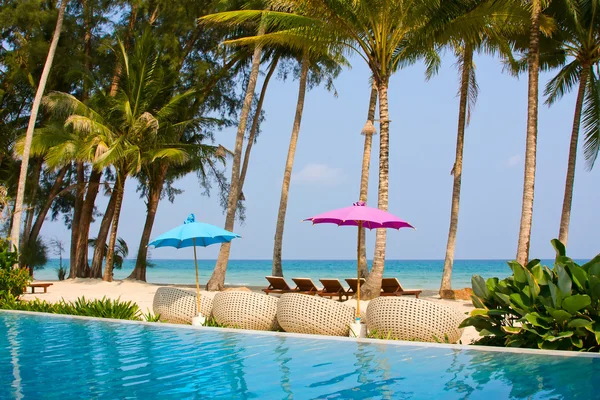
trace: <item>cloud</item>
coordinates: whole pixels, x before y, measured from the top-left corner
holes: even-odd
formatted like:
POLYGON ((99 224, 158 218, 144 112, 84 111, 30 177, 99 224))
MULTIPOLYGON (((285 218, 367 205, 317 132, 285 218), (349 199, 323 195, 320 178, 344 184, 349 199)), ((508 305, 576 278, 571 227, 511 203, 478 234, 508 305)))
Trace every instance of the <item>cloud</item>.
POLYGON ((307 164, 299 171, 293 174, 293 180, 301 183, 323 185, 336 185, 341 183, 346 179, 342 169, 331 167, 325 164, 307 164))
POLYGON ((517 154, 512 156, 507 160, 506 165, 508 167, 513 167, 521 163, 521 155, 517 154))

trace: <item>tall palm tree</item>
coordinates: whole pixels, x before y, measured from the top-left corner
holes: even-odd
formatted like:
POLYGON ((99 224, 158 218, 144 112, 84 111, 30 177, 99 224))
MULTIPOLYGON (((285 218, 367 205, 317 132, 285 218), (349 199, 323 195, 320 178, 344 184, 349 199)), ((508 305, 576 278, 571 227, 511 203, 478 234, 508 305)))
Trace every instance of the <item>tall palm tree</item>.
POLYGON ((516 261, 523 265, 527 264, 529 256, 533 210, 537 149, 537 132, 539 93, 539 80, 540 58, 539 46, 540 40, 540 20, 543 8, 542 6, 543 0, 531 0, 531 6, 528 56, 528 104, 526 138, 523 193, 521 216, 516 261))
POLYGON ((39 109, 56 50, 62 29, 64 15, 68 0, 61 0, 55 29, 49 49, 47 58, 45 63, 32 106, 23 150, 21 166, 12 222, 11 243, 15 248, 19 249, 19 244, 21 224, 21 218, 24 198, 25 188, 30 152, 32 138, 37 119, 39 109))
MULTIPOLYGON (((600 2, 596 1, 574 0, 555 0, 547 12, 557 20, 557 31, 554 36, 564 50, 564 54, 570 60, 546 86, 545 91, 547 97, 546 104, 551 105, 578 85, 570 143, 564 196, 559 231, 559 239, 566 247, 568 238, 579 136, 582 116, 585 141, 585 151, 584 155, 591 170, 597 157, 600 146, 600 76, 597 69, 600 64, 600 2)), ((542 49, 542 58, 545 53, 542 49)))

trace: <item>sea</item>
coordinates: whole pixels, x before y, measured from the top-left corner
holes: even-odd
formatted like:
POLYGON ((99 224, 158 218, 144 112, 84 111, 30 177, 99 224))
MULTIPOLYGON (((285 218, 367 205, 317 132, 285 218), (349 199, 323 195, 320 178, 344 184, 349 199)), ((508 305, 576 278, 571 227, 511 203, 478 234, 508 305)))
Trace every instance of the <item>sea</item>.
MULTIPOLYGON (((440 285, 444 260, 386 260, 385 265, 384 277, 397 277, 405 288, 416 288, 428 290, 438 290, 440 285)), ((338 278, 344 283, 345 278, 356 277, 356 260, 283 260, 283 274, 291 286, 293 277, 310 277, 318 286, 318 278, 338 278)), ((484 278, 497 277, 502 279, 512 274, 506 260, 455 260, 452 275, 452 287, 456 289, 471 287, 471 277, 476 273, 484 278)), ((159 284, 195 284, 194 260, 178 259, 151 259, 153 266, 147 269, 147 282, 159 284)), ((226 278, 226 285, 239 286, 268 286, 264 276, 271 275, 272 260, 229 260, 226 278)), ((44 268, 35 271, 34 276, 35 280, 57 280, 57 269, 60 263, 59 259, 51 259, 44 268)), ((200 282, 206 283, 212 274, 216 260, 198 260, 200 282)), ((124 279, 131 273, 135 264, 135 259, 126 259, 121 270, 114 271, 114 279, 124 279)), ((542 260, 543 264, 552 267, 553 260, 542 260)), ((68 266, 68 260, 63 260, 63 265, 68 266)))

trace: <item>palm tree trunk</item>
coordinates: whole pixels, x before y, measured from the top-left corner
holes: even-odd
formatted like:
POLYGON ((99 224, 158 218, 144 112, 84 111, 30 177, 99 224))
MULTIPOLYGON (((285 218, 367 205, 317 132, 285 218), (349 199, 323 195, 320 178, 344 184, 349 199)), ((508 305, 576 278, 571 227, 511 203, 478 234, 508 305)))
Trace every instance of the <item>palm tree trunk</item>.
POLYGON ((37 193, 39 186, 39 181, 42 169, 43 161, 44 159, 40 158, 36 160, 34 167, 33 175, 31 179, 31 183, 33 184, 30 195, 29 207, 28 207, 25 220, 25 224, 23 232, 23 244, 27 244, 29 242, 29 238, 32 227, 33 219, 35 212, 35 201, 37 193))
POLYGON ((71 223, 71 232, 70 255, 70 267, 69 278, 74 278, 78 277, 77 268, 77 245, 79 237, 79 226, 84 199, 85 175, 84 166, 82 162, 76 162, 76 172, 77 180, 75 198, 73 212, 73 217, 71 223))
MULTIPOLYGON (((125 50, 129 49, 130 36, 135 26, 135 22, 137 17, 138 6, 137 2, 132 2, 131 7, 128 26, 127 30, 123 39, 123 43, 125 50)), ((116 63, 114 71, 110 89, 109 94, 113 98, 116 94, 118 89, 122 67, 120 63, 116 63)))
POLYGON ((580 127, 581 115, 585 93, 590 71, 590 66, 584 65, 580 74, 579 81, 579 87, 576 102, 569 153, 568 163, 563 204, 558 238, 562 244, 567 245, 573 194, 577 152, 578 140, 580 127))
POLYGON ((67 0, 62 0, 60 5, 55 29, 48 53, 32 106, 23 149, 22 160, 15 203, 15 209, 12 220, 11 238, 10 238, 12 246, 19 248, 21 221, 23 204, 29 158, 31 149, 32 137, 34 130, 40 105, 52 64, 61 32, 67 0))
MULTIPOLYGON (((388 80, 386 79, 378 84, 379 96, 380 126, 380 143, 379 168, 378 208, 387 211, 388 207, 389 160, 389 122, 387 90, 388 88, 388 80)), ((384 269, 386 242, 386 229, 377 229, 373 262, 370 274, 361 290, 361 296, 363 300, 368 300, 379 296, 384 269)))
POLYGON ((117 186, 115 189, 117 192, 114 213, 106 257, 106 265, 103 278, 104 281, 112 282, 113 280, 114 256, 116 240, 117 239, 118 227, 122 202, 126 177, 123 173, 119 172, 117 178, 117 186))
POLYGON ((301 123, 305 98, 307 77, 310 64, 308 51, 304 51, 301 67, 301 72, 299 84, 299 90, 296 111, 288 152, 284 173, 278 216, 274 241, 272 272, 272 276, 283 276, 282 265, 282 246, 290 183, 296 149, 301 123))
POLYGON ((95 202, 99 189, 100 180, 103 173, 93 168, 90 174, 87 191, 82 207, 80 218, 78 233, 78 239, 76 249, 77 277, 90 277, 90 270, 88 264, 88 247, 89 231, 92 219, 95 202))
MULTIPOLYGON (((260 60, 263 46, 259 44, 254 49, 252 65, 241 113, 236 138, 232 168, 232 174, 229 191, 225 225, 225 229, 229 231, 233 230, 238 201, 240 193, 240 173, 242 150, 248 117, 252 103, 253 98, 260 66, 260 60)), ((226 272, 230 251, 231 243, 223 243, 220 248, 219 254, 215 268, 211 277, 207 284, 207 290, 211 291, 222 290, 224 286, 226 272)), ((258 35, 264 34, 265 28, 264 24, 260 24, 258 35)))
POLYGON ((49 193, 48 198, 43 206, 40 210, 32 227, 29 236, 29 240, 36 240, 41 230, 44 221, 47 214, 51 207, 54 200, 62 189, 62 185, 64 177, 69 167, 67 165, 61 169, 57 175, 54 183, 49 193))
POLYGON ((240 193, 242 192, 249 162, 250 153, 255 140, 263 104, 269 82, 277 66, 279 59, 279 55, 276 55, 272 61, 262 86, 260 94, 248 139, 248 141, 244 155, 240 177, 240 193))
MULTIPOLYGON (((362 166, 360 192, 359 197, 360 201, 367 202, 368 194, 369 172, 371 159, 372 137, 374 133, 370 132, 363 132, 365 137, 362 166)), ((364 227, 359 227, 358 246, 360 276, 366 279, 369 274, 366 252, 366 235, 364 227)), ((377 85, 373 79, 367 121, 373 123, 374 119, 377 100, 377 85)))
POLYGON ((147 259, 147 248, 150 238, 154 222, 162 191, 163 185, 168 169, 168 163, 164 163, 160 166, 160 170, 154 181, 150 185, 148 196, 147 214, 145 223, 139 245, 135 268, 134 269, 127 279, 132 279, 142 281, 146 281, 147 259))
POLYGON ((537 127, 539 94, 539 39, 540 33, 539 28, 541 11, 541 0, 532 0, 532 8, 529 49, 528 56, 528 108, 524 176, 524 181, 522 207, 519 236, 516 260, 524 266, 528 261, 529 255, 533 209, 536 165, 537 139, 537 127))
POLYGON ((108 236, 115 210, 117 196, 117 192, 113 190, 103 217, 96 240, 96 245, 93 256, 90 277, 93 278, 102 278, 102 264, 105 254, 106 240, 108 236))
POLYGON ((473 48, 467 43, 464 48, 462 69, 461 74, 461 80, 457 137, 455 161, 452 173, 454 177, 451 207, 450 225, 440 291, 440 296, 445 299, 444 292, 451 289, 451 277, 453 266, 455 248, 459 213, 463 160, 464 140, 466 121, 468 91, 471 78, 472 70, 473 48))

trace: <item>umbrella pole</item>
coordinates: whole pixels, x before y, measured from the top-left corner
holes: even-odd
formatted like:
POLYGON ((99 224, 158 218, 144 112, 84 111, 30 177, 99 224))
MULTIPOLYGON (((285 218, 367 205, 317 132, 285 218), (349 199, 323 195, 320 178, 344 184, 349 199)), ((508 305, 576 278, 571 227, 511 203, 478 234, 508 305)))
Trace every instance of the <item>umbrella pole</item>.
POLYGON ((196 286, 197 302, 197 306, 198 316, 202 315, 201 314, 201 303, 200 296, 199 277, 198 266, 197 262, 196 247, 196 240, 197 239, 193 238, 194 252, 195 269, 196 277, 196 286))
POLYGON ((357 253, 357 300, 356 317, 360 322, 360 288, 361 284, 360 279, 361 278, 360 273, 360 242, 362 226, 362 222, 358 221, 358 230, 357 253))

